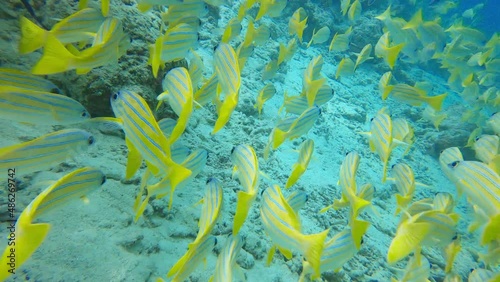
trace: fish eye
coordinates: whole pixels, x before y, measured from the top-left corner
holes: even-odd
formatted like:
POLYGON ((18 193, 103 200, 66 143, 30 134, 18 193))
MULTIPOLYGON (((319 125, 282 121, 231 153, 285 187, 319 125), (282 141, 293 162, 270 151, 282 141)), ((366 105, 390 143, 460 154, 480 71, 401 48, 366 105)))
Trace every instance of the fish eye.
POLYGON ((391 167, 391 169, 395 169, 394 168, 396 164, 393 164, 391 167))
POLYGON ((198 25, 202 26, 201 25, 202 23, 201 19, 198 19, 198 25))
POLYGON ((84 118, 88 116, 88 112, 84 110, 81 115, 81 117, 85 117, 84 118))
POLYGON ((479 136, 475 138, 475 141, 477 141, 481 138, 479 136))
POLYGON ((232 155, 236 147, 233 147, 231 150, 231 153, 232 155))
POLYGON ((456 240, 458 238, 458 234, 454 234, 456 235, 452 238, 452 240, 456 240))
POLYGON ((112 95, 112 100, 116 100, 118 97, 118 93, 116 93, 112 95))
POLYGON ((361 244, 365 243, 364 242, 364 238, 362 236, 361 240, 361 244))
POLYGON ((101 180, 101 185, 103 185, 106 181, 106 177, 104 174, 101 180))
POLYGON ((200 34, 198 32, 197 37, 197 41, 200 41, 200 34))
POLYGON ((88 140, 88 144, 91 145, 95 142, 94 137, 93 136, 89 136, 88 140))
POLYGON ((472 272, 476 269, 472 268, 471 267, 470 272, 472 272))
POLYGON ((214 246, 217 245, 217 238, 215 236, 214 240, 215 242, 214 241, 214 246))
POLYGON ((441 150, 440 153, 441 154, 445 151, 443 150, 441 150))
POLYGON ((455 168, 459 163, 459 161, 455 161, 453 162, 449 165, 453 168, 455 168))
POLYGON ((267 189, 263 189, 260 193, 261 197, 263 194, 266 190, 267 189))
POLYGON ((429 262, 429 268, 432 268, 432 263, 429 262))
POLYGON ((346 152, 345 155, 345 156, 349 155, 350 152, 346 152))
POLYGON ((376 187, 373 187, 373 191, 375 194, 376 190, 376 187))
POLYGON ((211 177, 207 179, 206 184, 207 184, 213 180, 213 178, 211 177))
POLYGON ((213 51, 215 52, 217 49, 219 45, 217 44, 218 45, 214 46, 213 51))
POLYGON ((374 118, 373 116, 370 120, 370 122, 372 122, 374 118))

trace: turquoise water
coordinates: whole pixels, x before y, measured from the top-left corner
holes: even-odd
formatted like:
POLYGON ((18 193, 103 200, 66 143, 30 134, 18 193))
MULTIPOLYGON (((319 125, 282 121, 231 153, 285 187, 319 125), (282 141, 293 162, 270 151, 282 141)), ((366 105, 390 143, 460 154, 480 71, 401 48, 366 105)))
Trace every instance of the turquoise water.
MULTIPOLYGON (((340 1, 276 2, 258 20, 259 8, 271 2, 261 1, 240 15, 241 33, 233 21, 235 36, 226 43, 222 42, 227 25, 246 3, 191 2, 188 9, 171 0, 142 13, 135 1, 111 1, 107 28, 102 26, 101 1, 89 1, 90 12, 70 28, 82 31, 86 22, 92 31, 72 35, 53 27, 79 10, 77 2, 54 1, 19 3, 11 0, 0 9, 0 90, 0 164, 6 176, 0 176, 0 206, 2 262, 0 281, 155 281, 159 277, 168 282, 176 275, 174 266, 185 253, 193 254, 176 277, 188 281, 207 281, 218 271, 232 271, 234 281, 311 281, 312 242, 321 258, 320 278, 324 281, 459 281, 493 281, 498 273, 498 216, 499 212, 498 143, 499 75, 498 13, 494 2, 391 1, 389 18, 382 16, 390 4, 385 1, 350 2, 343 16, 340 1), (61 141, 60 158, 33 159, 41 150, 39 146, 26 153, 27 162, 36 167, 31 172, 17 159, 7 165, 6 161, 17 145, 63 129, 83 129, 93 140, 61 141), (43 92, 58 92, 80 103, 93 118, 116 117, 120 120, 88 119, 77 105, 36 104, 19 100, 19 93, 41 96, 32 89, 19 90, 19 80, 1 77, 15 68, 52 82, 58 90, 49 85, 43 92), (408 196, 407 204, 400 207, 428 227, 408 226, 409 234, 426 234, 416 245, 422 247, 423 264, 406 266, 421 252, 409 243, 390 247, 406 212, 397 214, 396 195, 408 196), (448 211, 435 211, 440 220, 409 208, 414 202, 437 199, 439 195, 453 198, 448 211), (73 184, 71 172, 90 165, 106 175, 105 183, 73 184), (409 165, 418 184, 413 190, 397 181, 396 163, 409 165), (455 156, 440 165, 441 151, 457 146, 465 161, 447 177, 455 156), (52 30, 50 35, 20 30, 20 16, 52 30), (27 226, 38 223, 50 223, 50 230, 39 246, 33 246, 36 235, 27 226), (264 103, 260 114, 255 104, 261 90, 271 82, 276 92, 264 103), (224 246, 236 240, 235 261, 226 269, 216 262, 231 253, 224 246), (46 188, 60 191, 65 197, 61 202, 42 201, 46 188), (447 270, 446 247, 455 245, 462 247, 447 270), (163 48, 156 78, 153 60, 157 39, 163 48), (348 236, 342 250, 336 235, 358 229, 360 237, 348 236), (359 153, 359 167, 343 165, 349 152, 359 153), (26 216, 38 200, 53 210, 26 216), (173 164, 189 168, 193 175, 184 180, 181 169, 169 174, 173 164), (236 237, 233 219, 248 210, 236 237), (492 240, 483 241, 483 227, 493 225, 492 240), (314 142, 311 155, 299 150, 307 139, 314 142), (353 203, 361 198, 371 205, 357 209, 353 217, 353 203), (181 34, 165 36, 175 31, 178 17, 186 29, 181 34), (234 112, 220 105, 236 95, 234 112), (277 184, 284 197, 268 203, 277 184), (242 190, 252 199, 238 209, 242 190), (9 236, 17 239, 17 252, 9 251, 9 236), (402 249, 409 253, 393 262, 387 260, 402 249), (181 180, 171 199, 169 186, 176 178, 181 180), (168 88, 167 98, 158 109, 157 97, 168 88), (267 266, 268 251, 276 245, 280 247, 267 266), (291 174, 300 178, 288 188, 284 188, 291 174), (470 189, 459 195, 453 179, 462 179, 459 189, 470 189), (220 81, 205 93, 213 74, 220 81), (222 199, 212 195, 218 184, 222 187, 222 199), (43 43, 32 52, 22 51, 39 41, 43 43), (465 166, 470 162, 480 167, 480 174, 465 166), (383 181, 384 159, 387 154, 387 181, 383 181), (354 226, 360 221, 369 226, 366 232, 354 226), (282 144, 277 141, 278 131, 286 132, 282 144), (18 255, 13 265, 8 265, 10 253, 18 255), (301 41, 297 28, 306 20, 301 41), (327 231, 327 239, 309 236, 327 231), (476 231, 468 230, 473 221, 480 225, 476 231), (390 71, 392 77, 385 82, 380 79, 390 71), (13 108, 16 103, 28 103, 28 107, 13 108), (179 138, 172 146, 175 126, 179 138), (19 217, 14 233, 8 229, 19 217), (188 121, 185 126, 179 124, 184 114, 188 121), (225 124, 220 121, 225 113, 230 117, 225 124), (321 211, 330 204, 340 208, 321 211), (333 252, 333 260, 327 263, 328 252, 333 252), (253 41, 247 38, 254 25, 253 41), (379 39, 388 31, 388 42, 379 39), (422 20, 414 16, 421 8, 422 20), (486 135, 490 143, 478 141, 486 135), (470 279, 482 271, 482 278, 470 279), (67 175, 71 184, 62 184, 67 175), (385 127, 389 119, 393 130, 385 127), (277 221, 265 221, 274 215, 277 221), (462 280, 451 280, 453 274, 462 280), (43 169, 35 169, 43 161, 43 169), (165 61, 174 56, 174 63, 165 61)), ((427 209, 438 209, 436 205, 427 204, 427 209)), ((402 179, 413 179, 409 174, 403 174, 402 179)))

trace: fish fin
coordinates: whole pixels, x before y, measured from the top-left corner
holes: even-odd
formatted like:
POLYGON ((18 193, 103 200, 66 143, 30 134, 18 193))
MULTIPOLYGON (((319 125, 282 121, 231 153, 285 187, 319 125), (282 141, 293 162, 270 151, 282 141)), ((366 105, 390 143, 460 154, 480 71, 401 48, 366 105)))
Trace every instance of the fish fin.
POLYGON ((287 136, 287 132, 285 132, 279 129, 280 128, 275 128, 273 136, 272 144, 272 148, 275 149, 279 147, 285 140, 287 136))
POLYGON ((488 168, 489 167, 499 175, 500 175, 500 154, 496 154, 488 164, 488 168))
POLYGON ((30 53, 44 46, 46 42, 49 32, 46 30, 40 27, 33 22, 26 18, 27 17, 22 16, 20 20, 21 37, 18 48, 20 54, 25 54, 30 53))
POLYGON ((266 266, 270 266, 272 262, 274 255, 276 251, 276 246, 274 245, 269 249, 269 253, 268 251, 266 262, 266 266))
POLYGON ((321 255, 323 251, 324 247, 324 242, 330 230, 331 229, 327 229, 322 232, 315 234, 308 235, 304 235, 301 241, 304 249, 303 252, 306 259, 311 265, 313 269, 313 273, 311 276, 312 279, 317 279, 320 275, 320 263, 321 255))
POLYGON ((164 182, 165 181, 170 181, 171 189, 169 203, 168 209, 170 210, 172 205, 173 195, 173 194, 175 190, 178 185, 189 177, 192 173, 192 171, 181 165, 173 163, 169 167, 170 172, 166 178, 166 179, 161 181, 160 183, 164 182))
POLYGON ((252 203, 256 197, 256 193, 248 193, 243 191, 239 191, 237 195, 237 203, 236 212, 234 217, 233 230, 233 235, 239 234, 238 233, 244 222, 247 216, 252 203))
POLYGON ((109 13, 110 0, 101 0, 101 7, 102 15, 106 18, 109 13))
POLYGON ((366 232, 370 225, 370 223, 366 221, 360 220, 355 219, 357 218, 353 218, 351 221, 351 235, 352 237, 357 250, 359 250, 361 246, 362 237, 366 232))
POLYGON ((394 87, 393 85, 388 85, 384 86, 382 90, 383 90, 381 94, 382 96, 382 100, 386 100, 389 95, 392 91, 394 87))
MULTIPOLYGON (((137 222, 139 218, 143 215, 144 211, 146 208, 149 202, 149 195, 147 195, 145 199, 142 202, 140 206, 139 205, 135 215, 134 220, 134 222, 137 222)), ((138 195, 138 197, 142 198, 141 195, 138 195)))
POLYGON ((385 58, 388 65, 389 65, 390 69, 393 69, 400 52, 405 45, 405 43, 402 43, 395 46, 389 47, 386 49, 387 53, 385 58))
POLYGON ((333 208, 332 205, 328 205, 330 206, 327 206, 321 209, 319 213, 324 213, 328 211, 329 209, 333 208))
POLYGON ((138 150, 135 147, 130 141, 127 137, 126 139, 126 143, 128 150, 128 154, 126 168, 126 173, 125 178, 128 179, 132 178, 134 174, 138 171, 142 163, 142 157, 138 150))
POLYGON ((291 251, 287 249, 282 248, 278 246, 279 247, 277 247, 281 254, 288 260, 290 260, 291 259, 293 255, 291 251))
POLYGON ((64 46, 55 36, 49 35, 46 42, 42 56, 35 66, 32 68, 31 72, 34 74, 51 74, 63 72, 71 69, 73 63, 76 58, 73 54, 67 50, 64 46))
POLYGON ((492 241, 494 240, 499 241, 500 239, 500 233, 497 231, 500 230, 500 213, 497 213, 497 214, 491 217, 485 226, 481 235, 481 239, 480 244, 483 245, 487 244, 492 241))
POLYGON ((297 182, 300 177, 305 171, 306 169, 303 164, 299 164, 297 163, 293 165, 293 168, 291 173, 286 183, 285 188, 289 188, 294 184, 297 182))
POLYGON ((355 195, 354 195, 350 198, 351 204, 351 206, 353 211, 354 217, 357 217, 360 211, 365 207, 371 204, 369 201, 362 199, 362 198, 355 195))
POLYGON ((140 2, 137 4, 137 8, 140 12, 144 13, 151 9, 154 6, 146 3, 140 2))
POLYGON ((397 205, 395 213, 395 215, 399 214, 403 209, 407 209, 406 208, 411 201, 413 195, 405 196, 399 195, 401 194, 396 194, 396 201, 397 205))
POLYGON ((387 261, 391 265, 404 258, 419 247, 425 237, 431 230, 431 224, 424 222, 416 223, 412 223, 402 222, 398 228, 396 235, 391 242, 387 256, 387 261), (408 229, 405 233, 399 234, 401 232, 399 228, 403 228, 408 229), (406 226, 402 227, 401 224, 406 224, 411 226, 406 226))
POLYGON ((169 144, 172 144, 182 135, 186 128, 193 109, 193 100, 192 96, 191 96, 186 99, 186 102, 182 109, 182 110, 175 126, 171 133, 169 138, 168 140, 169 144))
POLYGON ((442 94, 437 96, 428 96, 426 100, 426 101, 434 110, 439 111, 441 110, 443 102, 447 95, 447 93, 442 94))

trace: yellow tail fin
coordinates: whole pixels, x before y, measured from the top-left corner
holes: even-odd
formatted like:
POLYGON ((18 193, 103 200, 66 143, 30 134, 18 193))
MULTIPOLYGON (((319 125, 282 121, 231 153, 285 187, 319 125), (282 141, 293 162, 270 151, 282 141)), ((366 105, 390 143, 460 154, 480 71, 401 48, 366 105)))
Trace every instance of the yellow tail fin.
POLYGON ((499 241, 500 239, 500 232, 498 232, 500 229, 500 213, 497 214, 490 218, 483 231, 481 237, 481 245, 485 245, 494 240, 499 241))
POLYGON ((274 131, 272 143, 272 148, 275 149, 279 147, 285 140, 287 135, 287 132, 285 132, 277 128, 274 131))
POLYGON ((170 180, 171 188, 171 190, 168 209, 170 210, 172 205, 173 198, 173 194, 176 188, 179 184, 185 180, 192 174, 191 170, 188 169, 181 165, 171 162, 173 163, 169 165, 170 171, 170 172, 166 179, 170 180))
POLYGON ((356 217, 358 216, 360 211, 365 207, 371 204, 370 202, 363 199, 355 195, 352 196, 350 200, 352 201, 351 204, 354 217, 356 217))
POLYGON ((326 237, 330 230, 331 229, 327 229, 320 233, 309 235, 304 235, 302 243, 303 250, 304 256, 311 265, 314 271, 314 272, 311 276, 312 279, 317 279, 320 275, 320 265, 321 255, 324 248, 324 241, 326 237))
POLYGON ((387 53, 385 58, 387 63, 392 70, 398 57, 400 52, 405 45, 406 44, 402 43, 395 46, 390 47, 386 49, 387 53))
POLYGON ((72 69, 72 65, 77 57, 70 53, 58 39, 53 36, 48 36, 47 40, 42 57, 40 59, 37 64, 33 67, 32 72, 34 74, 51 74, 63 72, 72 69))
POLYGON ((242 226, 247 216, 252 203, 257 195, 254 193, 248 193, 243 191, 239 191, 238 193, 238 197, 236 211, 234 218, 233 229, 233 236, 237 234, 242 226))
POLYGON ((431 96, 427 98, 427 102, 434 110, 439 111, 441 110, 443 102, 447 95, 447 93, 442 94, 437 96, 431 96))
POLYGON ((301 164, 294 164, 292 172, 289 177, 285 186, 286 189, 290 188, 293 184, 297 183, 296 182, 305 171, 307 169, 301 164))
POLYGON ((399 194, 396 194, 396 201, 397 205, 395 213, 395 215, 397 215, 402 211, 406 209, 412 198, 412 195, 408 196, 403 196, 399 194))
POLYGON ((20 20, 21 38, 19 44, 19 54, 25 54, 30 53, 38 49, 43 47, 47 39, 49 32, 38 26, 34 23, 22 16, 20 20))
POLYGON ((359 250, 361 246, 362 237, 366 232, 370 225, 370 223, 366 221, 361 220, 357 220, 355 218, 351 220, 351 232, 353 240, 357 249, 359 250))

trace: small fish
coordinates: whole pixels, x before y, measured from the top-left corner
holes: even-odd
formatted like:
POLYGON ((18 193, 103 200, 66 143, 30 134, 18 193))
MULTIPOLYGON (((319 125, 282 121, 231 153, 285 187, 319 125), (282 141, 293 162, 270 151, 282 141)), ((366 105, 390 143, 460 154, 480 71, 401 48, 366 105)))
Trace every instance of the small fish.
POLYGON ((387 258, 388 264, 394 264, 407 256, 412 252, 419 256, 421 247, 426 246, 445 246, 449 244, 456 235, 456 228, 458 217, 452 216, 436 210, 431 210, 419 213, 411 217, 406 219, 399 224, 396 234, 389 247, 387 258))
POLYGON ((169 103, 174 112, 179 116, 176 125, 170 135, 168 140, 171 145, 182 135, 186 128, 193 109, 193 92, 191 79, 188 71, 183 67, 176 67, 178 68, 171 69, 165 76, 163 83, 164 92, 157 97, 158 101, 168 100, 169 103))
POLYGON ((353 21, 359 18, 361 14, 362 10, 362 6, 359 0, 355 0, 351 5, 348 11, 348 16, 349 20, 353 21))
MULTIPOLYGON (((78 129, 66 129, 44 135, 33 140, 1 148, 0 149, 0 169, 7 171, 8 168, 15 168, 17 176, 25 175, 30 173, 47 169, 65 161, 85 151, 96 142, 94 137, 86 131, 78 129)), ((0 176, 1 180, 8 175, 0 176)))
POLYGON ((366 133, 360 133, 368 136, 369 142, 370 150, 377 153, 383 163, 383 168, 382 183, 386 182, 387 167, 392 150, 394 147, 393 142, 398 140, 393 139, 393 127, 392 120, 388 114, 382 108, 371 121, 370 132, 366 133))
POLYGON ((42 56, 35 66, 31 70, 33 74, 52 74, 66 71, 76 69, 77 74, 85 74, 94 68, 114 62, 115 64, 121 56, 125 54, 130 44, 130 37, 123 32, 121 21, 112 17, 108 17, 101 25, 98 30, 91 47, 75 54, 69 50, 54 36, 49 35, 46 42, 42 56))
POLYGON ((487 123, 491 128, 495 134, 500 134, 500 112, 498 112, 493 114, 492 114, 490 118, 488 119, 487 123))
POLYGON ((262 24, 255 30, 254 34, 255 34, 253 38, 254 38, 253 42, 255 46, 259 46, 263 45, 270 39, 271 33, 269 27, 263 24, 262 24))
POLYGON ((268 83, 260 91, 255 104, 254 106, 258 111, 260 116, 264 103, 273 97, 276 93, 276 89, 272 83, 268 83))
POLYGON ((173 27, 167 29, 164 35, 160 36, 156 39, 155 44, 150 45, 149 51, 150 53, 149 64, 151 64, 154 77, 156 77, 161 63, 168 62, 184 59, 187 56, 190 49, 194 49, 198 41, 198 34, 196 28, 186 23, 181 23, 173 27))
POLYGON ((356 62, 354 68, 355 71, 357 67, 364 62, 368 60, 373 59, 370 55, 372 51, 372 45, 370 44, 366 44, 360 52, 359 54, 356 54, 357 56, 356 62))
POLYGON ((216 244, 217 244, 217 240, 215 236, 207 236, 204 240, 200 241, 197 245, 192 245, 187 251, 172 267, 167 274, 167 277, 173 277, 171 281, 180 282, 185 281, 190 275, 198 266, 201 262, 205 260, 212 251, 216 244))
POLYGON ((130 179, 139 168, 143 159, 147 162, 147 170, 157 177, 163 177, 160 183, 170 181, 173 190, 181 182, 188 178, 191 174, 191 171, 174 162, 171 158, 170 146, 167 139, 161 130, 151 110, 145 100, 139 95, 125 89, 111 95, 110 101, 113 111, 125 133, 127 146, 129 151, 126 169, 126 178, 130 179))
POLYGON ((466 195, 470 203, 477 206, 486 219, 476 223, 480 226, 484 226, 480 239, 480 244, 483 245, 495 240, 500 240, 500 235, 497 231, 500 227, 500 176, 485 164, 480 162, 472 161, 455 161, 447 165, 452 169, 452 176, 454 180, 454 184, 466 195))
POLYGON ((389 95, 391 95, 396 99, 403 102, 413 106, 420 106, 424 103, 428 104, 431 107, 436 111, 440 111, 442 107, 443 102, 447 95, 447 93, 442 94, 437 96, 428 96, 426 91, 422 89, 416 87, 400 83, 402 84, 390 85, 388 86, 388 90, 390 90, 389 95))
MULTIPOLYGON (((14 248, 16 256, 16 267, 19 267, 28 260, 44 241, 50 231, 51 225, 47 223, 38 222, 40 217, 52 211, 60 208, 70 203, 75 199, 80 198, 86 200, 86 195, 98 189, 105 183, 106 179, 105 175, 99 170, 91 167, 84 167, 67 174, 51 185, 39 194, 23 211, 16 221, 15 231, 16 244, 12 246, 7 246, 0 259, 2 266, 8 265, 10 259, 8 256, 14 248)), ((4 268, 0 275, 2 281, 12 274, 4 268)))
POLYGON ((324 249, 324 242, 329 231, 329 229, 323 231, 319 233, 308 235, 302 233, 300 219, 298 213, 292 209, 284 197, 279 186, 275 185, 266 189, 262 196, 260 213, 264 229, 275 245, 286 253, 292 251, 296 251, 303 255, 312 268, 312 279, 317 279, 320 275, 321 255, 324 249))
POLYGON ((282 43, 281 42, 279 48, 278 61, 277 59, 278 67, 281 63, 285 62, 288 62, 293 56, 297 50, 298 46, 295 38, 291 38, 293 39, 290 39, 286 46, 282 43))
POLYGON ((406 145, 407 147, 403 155, 406 155, 415 141, 414 138, 414 130, 410 125, 406 119, 402 118, 397 118, 393 120, 393 137, 397 142, 394 143, 394 146, 402 145, 406 145))
POLYGON ((238 56, 238 61, 240 72, 242 71, 249 57, 253 54, 254 48, 253 44, 247 45, 249 46, 244 46, 244 42, 242 42, 238 47, 236 51, 236 52, 238 56))
MULTIPOLYGON (((280 112, 284 108, 287 113, 291 113, 299 115, 305 111, 309 107, 306 95, 292 96, 288 96, 285 91, 285 97, 284 102, 282 106, 279 111, 280 112)), ((328 84, 323 84, 317 93, 313 104, 319 107, 323 105, 332 99, 334 95, 334 91, 328 84)))
POLYGON ((321 28, 317 31, 315 30, 314 29, 312 37, 308 44, 307 43, 307 47, 308 49, 311 44, 321 44, 325 42, 329 39, 330 35, 330 29, 326 26, 321 28))
POLYGON ((257 195, 259 183, 259 166, 258 159, 254 150, 250 145, 238 145, 231 150, 231 159, 234 167, 233 170, 233 176, 237 175, 241 186, 243 187, 243 190, 238 192, 237 198, 237 204, 233 226, 233 235, 237 235, 247 216, 251 206, 257 195))
POLYGON ((337 79, 341 76, 349 76, 353 74, 354 74, 355 68, 355 64, 349 57, 345 57, 339 62, 335 75, 335 79, 337 79))
POLYGON ((345 15, 348 11, 351 4, 351 0, 342 0, 340 1, 341 7, 341 11, 343 16, 345 16, 345 15))
MULTIPOLYGON (((154 6, 164 6, 162 5, 170 6, 175 4, 179 4, 183 2, 183 0, 138 0, 137 3, 137 9, 141 12, 143 13, 148 11, 149 10, 154 6)), ((80 0, 80 2, 82 1, 84 0, 80 0)))
POLYGON ((309 108, 296 118, 294 118, 293 122, 286 129, 277 125, 273 131, 272 148, 275 149, 279 147, 286 139, 292 140, 297 138, 303 135, 307 134, 314 124, 319 117, 321 112, 320 107, 314 106, 309 108))
POLYGON ((288 29, 289 33, 289 34, 293 36, 296 35, 301 43, 302 43, 302 39, 304 30, 307 26, 307 21, 308 17, 306 11, 301 7, 300 6, 293 14, 289 21, 288 29))
POLYGON ((227 24, 222 36, 221 42, 223 43, 227 43, 238 36, 241 32, 242 28, 241 22, 236 18, 232 18, 227 24))
POLYGON ((45 46, 48 39, 52 36, 64 44, 79 42, 85 42, 94 38, 93 34, 95 34, 105 19, 97 9, 87 8, 82 10, 78 11, 55 24, 50 31, 43 29, 24 17, 21 17, 20 21, 21 37, 19 44, 19 52, 22 54, 27 54, 45 46))
POLYGON ((397 206, 395 214, 398 214, 402 211, 404 211, 411 201, 412 201, 416 186, 418 185, 426 187, 428 186, 415 182, 415 177, 413 171, 409 165, 403 163, 399 163, 392 166, 392 173, 395 178, 389 179, 394 182, 399 193, 400 194, 396 194, 396 202, 397 206))
POLYGON ((193 16, 198 18, 202 18, 207 15, 209 10, 207 5, 204 1, 198 0, 192 0, 188 1, 178 0, 179 3, 173 3, 170 5, 168 5, 168 9, 166 13, 162 13, 161 17, 165 22, 169 23, 169 26, 174 26, 171 22, 178 22, 183 18, 191 17, 193 16))
POLYGON ((383 58, 392 71, 392 69, 393 69, 400 52, 405 45, 404 43, 392 46, 390 43, 389 34, 389 32, 385 32, 379 39, 375 47, 375 53, 376 57, 381 58, 383 58))
POLYGON ((278 70, 279 66, 276 60, 272 60, 266 64, 263 69, 262 74, 262 80, 265 81, 274 78, 278 70))
POLYGON ((234 281, 233 278, 233 273, 235 269, 237 270, 240 275, 241 280, 245 280, 243 273, 238 265, 236 261, 237 257, 241 250, 244 244, 244 241, 239 234, 235 236, 231 236, 228 238, 225 246, 220 253, 217 260, 215 268, 215 273, 211 281, 218 282, 234 281))
POLYGON ((292 170, 288 179, 286 183, 285 188, 290 188, 302 175, 306 170, 308 166, 314 150, 314 141, 311 139, 307 139, 300 145, 299 152, 299 158, 297 162, 293 165, 292 170))
POLYGON ((214 134, 224 127, 224 125, 228 122, 231 115, 237 105, 239 96, 239 91, 241 83, 240 71, 238 58, 234 50, 229 44, 221 43, 216 50, 214 56, 214 66, 218 81, 218 88, 217 93, 225 93, 225 98, 221 103, 218 96, 216 99, 219 104, 217 108, 218 116, 212 134, 214 134))
POLYGON ((33 75, 30 73, 15 69, 5 68, 0 68, 0 86, 8 86, 38 91, 45 92, 49 92, 53 93, 62 94, 62 91, 54 84, 50 81, 38 76, 33 75))
POLYGON ((345 33, 341 34, 337 32, 333 37, 330 43, 329 48, 329 52, 334 51, 338 52, 342 52, 348 50, 349 48, 350 40, 350 36, 352 32, 352 26, 347 29, 345 33))
MULTIPOLYGON (((320 272, 334 271, 338 272, 346 262, 353 258, 356 253, 358 252, 358 248, 356 248, 350 229, 346 228, 324 243, 324 248, 321 254, 320 263, 320 272)), ((314 273, 310 263, 306 261, 303 261, 303 270, 300 276, 299 280, 300 282, 305 281, 305 277, 307 274, 314 273)))
POLYGON ((321 75, 321 71, 324 61, 322 56, 318 55, 311 60, 304 72, 302 93, 306 96, 308 103, 309 108, 314 105, 314 101, 318 91, 326 83, 326 79, 321 75))
POLYGON ((6 86, 0 86, 0 118, 17 122, 22 122, 40 125, 64 125, 84 122, 90 120, 90 114, 79 102, 64 95, 6 86))
POLYGON ((189 245, 191 246, 196 245, 206 237, 210 234, 220 216, 221 211, 223 203, 223 194, 222 185, 220 181, 215 178, 209 178, 207 181, 205 191, 205 195, 202 201, 201 216, 199 220, 199 230, 194 242, 189 245))

